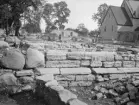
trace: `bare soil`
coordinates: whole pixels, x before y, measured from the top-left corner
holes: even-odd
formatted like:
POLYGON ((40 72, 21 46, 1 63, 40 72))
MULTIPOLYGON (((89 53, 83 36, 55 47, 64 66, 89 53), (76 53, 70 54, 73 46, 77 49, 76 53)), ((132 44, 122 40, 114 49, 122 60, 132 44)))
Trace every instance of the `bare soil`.
POLYGON ((114 104, 113 100, 110 99, 96 100, 91 99, 92 95, 91 91, 93 87, 94 86, 90 87, 72 87, 68 88, 71 92, 75 93, 78 97, 78 99, 88 104, 89 105, 115 105, 115 102, 114 104))

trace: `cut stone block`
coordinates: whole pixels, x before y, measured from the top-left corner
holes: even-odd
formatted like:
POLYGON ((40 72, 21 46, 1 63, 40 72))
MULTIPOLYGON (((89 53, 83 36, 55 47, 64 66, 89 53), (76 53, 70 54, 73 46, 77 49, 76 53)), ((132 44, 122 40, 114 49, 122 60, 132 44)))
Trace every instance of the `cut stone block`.
POLYGON ((71 81, 69 84, 69 86, 74 86, 72 87, 77 86, 81 86, 79 87, 86 86, 91 86, 92 84, 92 82, 90 81, 71 81))
POLYGON ((38 72, 42 75, 49 74, 60 74, 59 68, 36 68, 38 72))
MULTIPOLYGON (((13 73, 13 71, 9 69, 0 69, 0 75, 2 75, 6 73, 13 73)), ((15 72, 14 71, 14 73, 15 73, 15 72)))
POLYGON ((56 91, 57 92, 64 90, 64 87, 60 85, 56 86, 52 86, 50 87, 51 89, 56 91))
POLYGON ((56 75, 55 78, 56 80, 61 81, 65 80, 66 81, 74 81, 75 79, 75 75, 56 75))
POLYGON ((22 91, 28 91, 33 90, 32 86, 31 85, 27 85, 23 87, 22 86, 22 91))
POLYGON ((122 56, 123 58, 123 60, 128 61, 130 60, 130 56, 126 55, 127 56, 122 56))
POLYGON ((58 82, 55 80, 53 80, 48 82, 44 85, 47 87, 56 86, 58 86, 58 82))
POLYGON ((120 55, 119 54, 115 54, 115 60, 118 61, 122 61, 123 59, 124 58, 120 55))
POLYGON ((76 59, 77 60, 84 59, 85 53, 83 52, 68 52, 67 55, 67 59, 76 59))
POLYGON ((74 60, 66 60, 64 61, 47 61, 46 64, 47 69, 48 68, 52 68, 50 67, 54 68, 58 68, 56 67, 61 68, 64 67, 62 68, 70 67, 74 67, 72 68, 76 67, 80 67, 80 61, 74 60))
POLYGON ((102 62, 100 61, 92 61, 91 63, 91 67, 102 67, 102 62))
POLYGON ((106 61, 110 62, 108 61, 114 61, 114 54, 113 53, 111 54, 112 53, 107 53, 106 56, 106 61))
POLYGON ((114 63, 114 67, 118 68, 116 67, 122 67, 122 61, 115 61, 114 63))
POLYGON ((118 68, 119 71, 123 71, 125 73, 139 73, 139 69, 137 68, 118 68))
POLYGON ((76 75, 76 81, 91 81, 95 80, 95 75, 90 74, 88 75, 76 75))
POLYGON ((105 57, 100 55, 92 55, 92 61, 104 61, 105 57))
POLYGON ((91 69, 87 68, 61 68, 60 70, 61 74, 91 74, 91 69))
POLYGON ((139 54, 137 55, 135 55, 135 60, 138 61, 139 61, 139 54))
POLYGON ((46 75, 38 76, 37 75, 36 80, 40 80, 44 82, 48 82, 54 80, 54 78, 53 74, 44 74, 46 75))
POLYGON ((68 90, 64 89, 65 90, 59 91, 58 95, 61 101, 65 103, 66 105, 68 102, 68 100, 72 99, 76 99, 77 97, 77 96, 68 90))
POLYGON ((83 59, 87 60, 91 60, 92 58, 92 52, 85 52, 84 54, 84 58, 83 59))
POLYGON ((130 54, 130 60, 136 61, 134 60, 136 60, 136 56, 132 54, 130 54))
POLYGON ((81 60, 81 65, 82 67, 89 66, 90 66, 91 61, 89 60, 81 60))
POLYGON ((107 67, 110 68, 114 67, 114 62, 103 62, 103 66, 107 68, 107 67))
POLYGON ((68 105, 87 105, 87 104, 77 99, 73 99, 69 101, 68 100, 68 105))
POLYGON ((135 61, 123 61, 123 67, 126 68, 134 68, 135 66, 135 61))
POLYGON ((60 52, 57 52, 53 53, 47 53, 47 58, 48 62, 50 60, 54 61, 52 60, 66 60, 66 53, 60 52))
POLYGON ((100 82, 104 82, 104 79, 101 75, 97 75, 96 78, 97 81, 100 82))
POLYGON ((136 61, 136 67, 138 67, 139 69, 139 61, 136 61))
POLYGON ((109 77, 111 80, 116 79, 120 80, 124 79, 132 77, 131 76, 131 74, 117 74, 119 75, 115 74, 110 74, 110 77, 109 77))
POLYGON ((92 68, 92 72, 94 73, 101 74, 106 74, 117 73, 115 74, 124 73, 116 68, 92 68))
POLYGON ((33 76, 34 74, 32 70, 21 70, 23 71, 18 71, 16 72, 16 76, 33 76))
POLYGON ((59 85, 63 86, 64 87, 68 87, 69 85, 68 86, 68 81, 58 81, 59 85))

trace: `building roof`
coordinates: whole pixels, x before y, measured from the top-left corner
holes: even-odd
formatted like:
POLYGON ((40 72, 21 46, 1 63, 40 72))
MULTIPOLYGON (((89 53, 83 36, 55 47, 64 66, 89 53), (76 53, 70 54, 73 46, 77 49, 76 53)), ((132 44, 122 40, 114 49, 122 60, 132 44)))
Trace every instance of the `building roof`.
POLYGON ((104 20, 107 15, 109 10, 111 10, 115 19, 117 24, 119 25, 126 26, 133 26, 132 22, 131 22, 130 18, 127 13, 125 9, 126 8, 114 6, 109 6, 109 8, 107 12, 102 21, 102 24, 104 20))
POLYGON ((138 13, 139 15, 139 0, 126 0, 126 2, 133 16, 133 18, 139 18, 138 13))
POLYGON ((111 6, 110 7, 113 13, 115 18, 118 25, 131 26, 132 26, 132 23, 129 16, 128 15, 125 9, 126 8, 121 7, 111 6))

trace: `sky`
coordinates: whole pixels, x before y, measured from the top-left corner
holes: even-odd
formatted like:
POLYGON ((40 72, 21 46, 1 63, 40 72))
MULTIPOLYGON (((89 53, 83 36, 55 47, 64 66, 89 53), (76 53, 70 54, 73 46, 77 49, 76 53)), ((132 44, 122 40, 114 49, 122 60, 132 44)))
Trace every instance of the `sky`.
POLYGON ((80 23, 84 23, 86 28, 89 28, 87 29, 92 30, 97 29, 97 22, 94 22, 92 19, 92 15, 97 12, 97 9, 99 5, 105 3, 109 5, 117 6, 121 6, 121 5, 123 1, 124 0, 46 0, 51 3, 52 3, 60 1, 65 1, 67 3, 68 7, 69 8, 71 12, 69 18, 68 18, 69 20, 67 24, 65 24, 66 26, 66 28, 77 28, 77 27, 80 23))

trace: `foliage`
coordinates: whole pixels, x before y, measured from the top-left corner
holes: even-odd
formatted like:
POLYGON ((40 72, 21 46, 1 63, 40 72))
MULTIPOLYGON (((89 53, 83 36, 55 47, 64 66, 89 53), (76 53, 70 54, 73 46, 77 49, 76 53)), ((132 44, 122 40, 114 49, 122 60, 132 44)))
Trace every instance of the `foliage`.
POLYGON ((79 24, 76 30, 76 32, 77 32, 81 35, 88 35, 89 31, 82 22, 81 24, 79 24))
MULTIPOLYGON (((46 33, 50 33, 52 31, 50 30, 56 29, 60 29, 65 27, 64 24, 68 22, 68 21, 67 17, 68 18, 70 14, 70 11, 67 6, 66 2, 62 1, 60 2, 58 2, 53 4, 49 3, 45 3, 45 5, 38 7, 41 8, 37 11, 31 10, 31 9, 25 12, 24 15, 28 24, 33 24, 31 23, 39 24, 40 23, 40 19, 42 18, 44 19, 46 23, 46 27, 45 31, 46 33)), ((36 25, 38 26, 40 25, 36 25)))
POLYGON ((38 5, 41 5, 41 1, 39 0, 1 0, 0 9, 0 13, 1 13, 0 15, 3 17, 0 17, 0 21, 1 19, 0 24, 1 28, 4 28, 6 30, 7 34, 9 34, 8 32, 9 28, 10 30, 12 26, 15 31, 15 35, 18 36, 19 34, 19 30, 21 26, 21 22, 20 19, 21 18, 23 13, 28 9, 28 7, 32 6, 33 8, 37 9, 38 5), (6 21, 6 25, 5 23, 6 21))
POLYGON ((37 33, 41 32, 41 30, 38 25, 39 24, 29 23, 25 25, 22 29, 26 30, 26 32, 31 33, 37 33))
POLYGON ((70 14, 70 10, 69 10, 65 1, 61 1, 61 2, 54 3, 55 13, 56 19, 54 23, 54 24, 58 26, 59 29, 64 29, 65 28, 64 23, 68 23, 68 21, 67 16, 68 18, 70 14))
POLYGON ((98 25, 100 28, 101 22, 107 11, 108 7, 109 6, 105 3, 103 4, 102 4, 98 7, 97 12, 98 13, 94 13, 92 16, 92 18, 95 22, 96 20, 98 25))
POLYGON ((52 4, 48 3, 44 6, 43 15, 43 17, 47 25, 45 32, 48 33, 52 30, 54 26, 53 21, 53 20, 55 17, 54 18, 55 13, 54 12, 54 8, 52 4))
POLYGON ((93 30, 89 32, 89 36, 92 37, 98 37, 100 35, 100 31, 98 30, 93 30))

